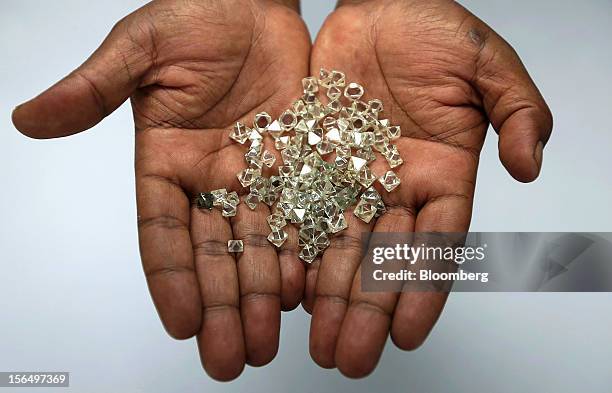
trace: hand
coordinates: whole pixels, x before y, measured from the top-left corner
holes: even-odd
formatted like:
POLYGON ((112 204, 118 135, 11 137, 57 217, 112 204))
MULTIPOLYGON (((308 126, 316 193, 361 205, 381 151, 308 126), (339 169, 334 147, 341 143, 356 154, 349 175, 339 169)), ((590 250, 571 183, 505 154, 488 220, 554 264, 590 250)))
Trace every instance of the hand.
MULTIPOLYGON (((308 272, 304 305, 312 314, 310 337, 310 354, 321 367, 338 367, 346 376, 359 377, 369 374, 375 367, 389 333, 397 347, 407 350, 415 349, 423 342, 440 314, 447 295, 442 293, 365 293, 361 291, 359 267, 360 259, 360 231, 399 232, 466 232, 469 226, 479 156, 489 121, 499 134, 499 152, 502 163, 518 181, 529 182, 538 176, 542 162, 542 150, 551 133, 552 121, 550 112, 513 49, 485 24, 456 3, 447 1, 382 0, 378 1, 344 1, 327 19, 316 40, 311 57, 311 70, 322 68, 344 70, 348 80, 360 83, 366 88, 366 98, 380 98, 385 105, 384 114, 395 124, 401 125, 403 135, 396 143, 405 163, 396 171, 402 183, 393 193, 382 193, 388 212, 368 226, 353 216, 343 235, 334 239, 331 246, 308 272)), ((386 165, 379 158, 371 166, 379 177, 386 165)))
POLYGON ((55 138, 79 132, 95 125, 130 97, 133 109, 136 132, 136 175, 138 218, 141 257, 151 294, 165 328, 175 338, 184 339, 196 335, 204 368, 214 379, 227 380, 239 376, 246 362, 255 366, 266 364, 275 356, 278 346, 281 308, 290 310, 300 303, 304 284, 304 267, 297 257, 297 237, 279 253, 266 239, 269 229, 265 220, 270 210, 262 203, 253 212, 241 202, 237 216, 228 221, 219 211, 203 212, 191 206, 190 197, 200 192, 220 188, 242 190, 235 175, 245 166, 243 148, 229 139, 229 127, 238 120, 253 122, 254 113, 266 110, 276 117, 301 94, 301 78, 307 76, 310 41, 307 31, 296 10, 271 0, 192 1, 154 1, 118 23, 98 50, 81 66, 52 88, 14 110, 13 121, 19 130, 33 138, 55 138), (245 251, 236 258, 227 252, 227 240, 244 239, 245 251))

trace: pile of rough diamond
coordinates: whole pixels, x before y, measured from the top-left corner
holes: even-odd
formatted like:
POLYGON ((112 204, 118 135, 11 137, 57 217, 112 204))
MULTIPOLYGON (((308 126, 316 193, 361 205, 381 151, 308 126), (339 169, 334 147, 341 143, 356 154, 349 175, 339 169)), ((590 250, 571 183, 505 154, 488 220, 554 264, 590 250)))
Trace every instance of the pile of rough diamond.
MULTIPOLYGON (((393 169, 403 163, 396 146, 390 143, 401 136, 400 126, 390 126, 388 119, 381 118, 382 102, 376 99, 365 102, 361 100, 364 93, 363 87, 356 83, 346 83, 344 74, 338 71, 321 69, 319 78, 309 77, 302 80, 304 94, 276 120, 264 112, 257 114, 252 127, 236 122, 229 137, 241 144, 249 144, 245 156, 247 167, 237 175, 242 186, 250 188, 244 202, 253 210, 260 201, 270 206, 272 214, 266 218, 271 229, 268 240, 279 248, 289 236, 283 228, 289 223, 296 224, 299 229, 300 258, 310 264, 330 243, 330 236, 348 227, 344 214, 346 209, 355 205, 354 214, 366 223, 385 212, 385 205, 373 185, 377 178, 368 165, 377 158, 374 151, 379 152, 393 169), (262 168, 274 166, 277 156, 263 147, 266 134, 273 138, 275 149, 281 152, 282 165, 278 166, 278 174, 268 177, 262 176, 262 168), (327 97, 320 101, 318 95, 327 97)), ((224 216, 236 215, 236 195, 222 190, 216 190, 209 194, 201 194, 198 204, 203 204, 208 197, 207 208, 212 208, 213 204, 222 208, 224 216)), ((389 170, 378 179, 387 192, 393 191, 401 182, 393 171, 389 170)))

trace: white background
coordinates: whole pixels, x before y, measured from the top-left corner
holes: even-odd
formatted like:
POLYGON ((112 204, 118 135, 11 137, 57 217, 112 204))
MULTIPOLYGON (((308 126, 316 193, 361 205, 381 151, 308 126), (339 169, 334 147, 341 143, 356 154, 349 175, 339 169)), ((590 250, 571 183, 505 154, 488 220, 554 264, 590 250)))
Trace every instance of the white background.
MULTIPOLYGON (((130 108, 126 105, 89 132, 56 141, 33 141, 18 134, 9 121, 13 106, 41 91, 77 66, 97 47, 115 21, 143 3, 139 1, 34 1, 4 0, 0 12, 0 370, 71 371, 71 392, 170 392, 275 391, 314 392, 342 391, 463 392, 485 391, 504 392, 609 392, 612 379, 609 353, 612 342, 611 294, 454 294, 425 346, 413 353, 403 353, 389 344, 376 371, 365 380, 349 381, 334 370, 322 370, 308 356, 309 318, 301 308, 283 316, 280 352, 271 365, 258 369, 248 368, 238 380, 228 384, 214 382, 202 372, 194 341, 176 342, 165 335, 151 302, 140 266, 137 243, 133 169, 133 132, 130 108)), ((610 48, 612 1, 496 1, 472 0, 463 3, 505 37, 517 49, 555 114, 555 132, 545 154, 543 177, 533 185, 522 185, 512 180, 498 163, 495 133, 488 134, 478 181, 472 231, 612 231, 612 166, 612 133, 610 128, 612 52, 610 48)), ((331 1, 305 0, 301 6, 313 35, 332 6, 331 1)))

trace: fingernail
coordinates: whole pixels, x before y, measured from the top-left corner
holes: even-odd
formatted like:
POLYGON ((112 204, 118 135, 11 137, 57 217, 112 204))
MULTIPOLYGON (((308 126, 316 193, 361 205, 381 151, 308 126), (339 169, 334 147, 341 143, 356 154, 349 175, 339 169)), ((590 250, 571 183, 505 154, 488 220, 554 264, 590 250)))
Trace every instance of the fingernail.
POLYGON ((538 173, 541 170, 543 158, 543 151, 544 145, 542 141, 539 141, 536 146, 534 153, 534 159, 536 163, 538 169, 538 173))

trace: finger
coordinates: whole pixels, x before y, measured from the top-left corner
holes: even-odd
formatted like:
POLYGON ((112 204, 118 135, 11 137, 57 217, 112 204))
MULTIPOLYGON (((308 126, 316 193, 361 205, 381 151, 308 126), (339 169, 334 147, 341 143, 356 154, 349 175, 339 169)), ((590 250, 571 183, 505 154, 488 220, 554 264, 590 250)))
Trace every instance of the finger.
POLYGON ((493 126, 499 134, 499 153, 501 161, 511 175, 519 181, 528 182, 535 180, 540 173, 543 156, 543 148, 550 136, 553 122, 551 112, 518 56, 511 46, 486 26, 478 25, 470 31, 470 37, 479 47, 474 78, 475 86, 483 98, 484 107, 493 126))
POLYGON ((243 240, 244 244, 244 252, 238 256, 238 275, 240 286, 240 308, 245 340, 247 362, 254 366, 261 366, 270 362, 277 355, 280 325, 280 269, 275 247, 266 239, 270 231, 266 219, 270 213, 268 207, 262 203, 258 204, 254 211, 249 209, 245 203, 241 203, 238 207, 237 214, 232 220, 232 227, 235 238, 243 240))
POLYGON ((179 186, 162 177, 138 174, 136 178, 139 239, 141 258, 148 285, 155 305, 165 328, 172 337, 183 339, 191 337, 199 331, 201 320, 201 301, 198 281, 195 273, 191 240, 189 232, 189 200, 179 186))
POLYGON ((12 118, 16 128, 24 134, 33 138, 54 138, 73 134, 87 129, 95 125, 124 102, 138 86, 141 78, 150 67, 151 61, 147 48, 151 47, 150 35, 143 26, 136 26, 131 21, 131 16, 115 26, 102 44, 87 61, 59 82, 35 98, 19 106, 13 111, 12 118))
POLYGON ((197 274, 200 286, 203 311, 201 329, 197 337, 201 360, 204 368, 211 377, 218 380, 230 380, 236 378, 243 370, 246 358, 243 332, 239 307, 239 297, 238 276, 235 257, 229 254, 227 248, 227 241, 233 238, 231 227, 227 219, 222 216, 221 212, 217 208, 210 211, 202 211, 194 207, 192 211, 192 220, 191 229, 197 274))
POLYGON ((302 301, 302 306, 307 313, 312 314, 313 309, 315 300, 315 296, 316 282, 318 277, 318 273, 320 266, 321 259, 317 257, 311 264, 307 265, 306 270, 306 275, 304 293, 304 297, 302 301))
POLYGON ((280 266, 281 278, 281 306, 282 310, 287 311, 295 309, 301 302, 304 292, 306 277, 306 273, 304 265, 298 256, 299 251, 298 242, 298 230, 292 225, 287 225, 284 229, 289 236, 278 252, 278 257, 280 266))
POLYGON ((313 305, 310 332, 310 354, 314 361, 322 367, 328 368, 336 367, 335 352, 338 335, 346 312, 351 286, 361 258, 361 237, 363 232, 369 232, 373 226, 373 221, 367 224, 355 216, 352 209, 344 212, 349 227, 331 238, 330 246, 324 252, 318 272, 315 293, 315 300, 313 305))
MULTIPOLYGON (((424 342, 437 320, 445 304, 448 294, 444 292, 403 292, 398 301, 393 318, 391 330, 391 336, 395 345, 404 350, 414 350, 424 342)), ((471 216, 472 202, 472 197, 456 194, 454 195, 441 196, 431 199, 418 213, 415 226, 415 233, 439 232, 454 233, 462 233, 468 230, 471 216)))
MULTIPOLYGON (((335 357, 339 370, 344 374, 350 377, 357 378, 364 377, 374 370, 382 353, 390 328, 394 309, 398 298, 398 292, 362 292, 361 276, 359 268, 352 284, 349 306, 342 324, 338 340, 335 357)), ((377 220, 374 231, 382 233, 389 232, 408 233, 414 230, 414 215, 412 210, 398 207, 390 207, 387 212, 377 220)))

